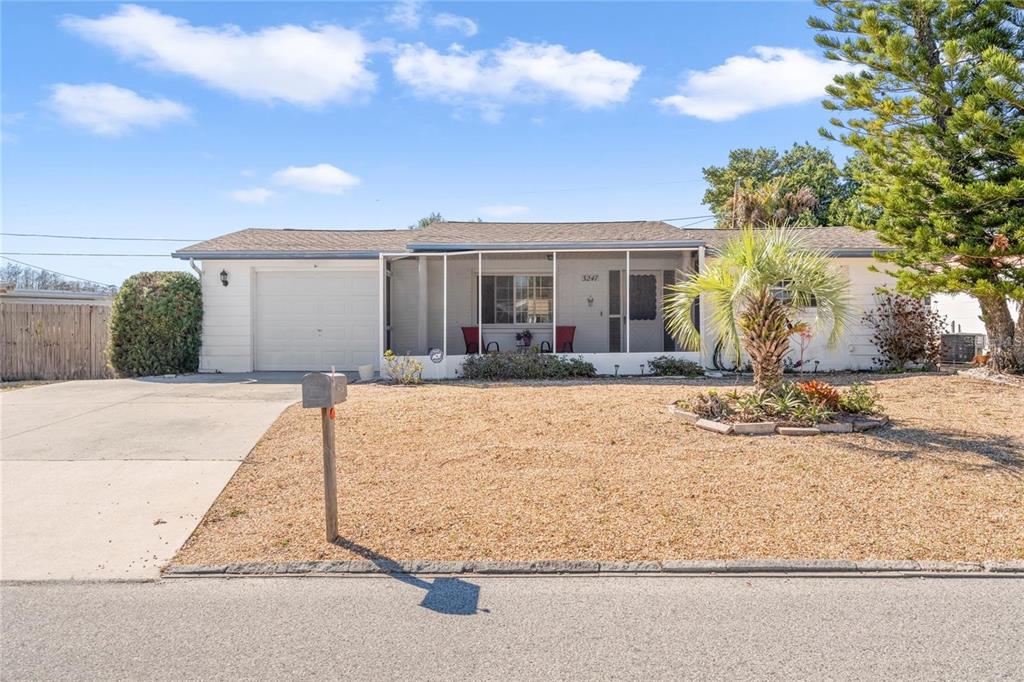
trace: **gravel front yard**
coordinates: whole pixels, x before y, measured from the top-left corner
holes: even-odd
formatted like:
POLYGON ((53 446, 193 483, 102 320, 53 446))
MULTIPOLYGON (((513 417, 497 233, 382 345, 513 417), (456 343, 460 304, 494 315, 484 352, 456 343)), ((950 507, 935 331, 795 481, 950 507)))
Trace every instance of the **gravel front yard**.
MULTIPOLYGON (((1024 389, 956 376, 906 375, 869 380, 879 388, 894 425, 876 432, 807 438, 720 436, 696 429, 667 413, 664 405, 708 386, 700 381, 513 385, 457 384, 410 387, 355 385, 337 412, 341 538, 391 559, 611 559, 866 558, 965 561, 1024 559, 1024 389)), ((362 558, 353 551, 324 541, 319 411, 288 407, 252 452, 176 558, 181 564, 362 558)))

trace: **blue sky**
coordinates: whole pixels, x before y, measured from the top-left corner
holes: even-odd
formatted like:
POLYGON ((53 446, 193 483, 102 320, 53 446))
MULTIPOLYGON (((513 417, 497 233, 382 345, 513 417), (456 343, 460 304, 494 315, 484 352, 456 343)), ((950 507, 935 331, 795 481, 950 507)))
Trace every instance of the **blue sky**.
MULTIPOLYGON (((724 161, 730 148, 809 141, 826 146, 815 131, 828 120, 819 93, 837 66, 823 61, 804 20, 815 10, 810 3, 174 3, 142 4, 4 2, 2 28, 3 232, 202 239, 246 227, 399 228, 434 210, 452 218, 536 221, 658 219, 703 215, 701 167, 724 161)), ((116 284, 138 270, 184 267, 169 258, 14 256, 53 270, 116 284)), ((3 252, 170 253, 175 243, 46 240, 4 235, 3 252)))

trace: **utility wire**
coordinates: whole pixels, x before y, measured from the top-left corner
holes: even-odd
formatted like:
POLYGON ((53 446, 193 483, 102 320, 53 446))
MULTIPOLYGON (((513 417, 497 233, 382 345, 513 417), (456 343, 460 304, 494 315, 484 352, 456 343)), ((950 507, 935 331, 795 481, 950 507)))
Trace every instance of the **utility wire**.
POLYGON ((0 255, 0 258, 15 263, 38 270, 61 276, 67 278, 107 287, 113 287, 114 285, 104 283, 55 271, 22 261, 0 255))
POLYGON ((660 221, 665 222, 673 222, 677 221, 698 219, 705 218, 711 218, 715 216, 712 214, 702 214, 704 215, 684 216, 686 217, 673 218, 659 219, 660 221))
MULTIPOLYGON (((128 253, 73 253, 51 252, 7 252, 6 255, 25 256, 64 256, 107 257, 170 257, 170 253, 152 254, 128 253)), ((4 256, 5 254, 0 254, 0 256, 4 256)))
POLYGON ((69 239, 90 240, 123 241, 147 241, 170 242, 194 242, 205 241, 201 239, 152 238, 107 237, 101 236, 58 235, 54 234, 28 233, 20 233, 4 232, 4 236, 32 237, 45 238, 69 239))
POLYGON ((708 216, 683 225, 677 226, 681 229, 686 228, 706 222, 715 218, 715 216, 708 216))

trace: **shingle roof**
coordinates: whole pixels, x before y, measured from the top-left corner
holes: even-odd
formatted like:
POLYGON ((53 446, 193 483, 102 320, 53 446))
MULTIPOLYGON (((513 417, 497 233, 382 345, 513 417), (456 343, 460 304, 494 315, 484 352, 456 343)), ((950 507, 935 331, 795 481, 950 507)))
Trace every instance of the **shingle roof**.
POLYGON ((440 222, 431 224, 415 232, 414 244, 450 244, 454 243, 479 244, 491 244, 608 242, 680 241, 680 230, 667 223, 659 221, 622 221, 616 222, 541 223, 526 223, 506 222, 494 223, 472 222, 440 222))
MULTIPOLYGON (((364 257, 374 257, 381 252, 406 252, 420 250, 468 250, 566 245, 607 246, 649 243, 703 244, 713 251, 740 231, 727 229, 681 229, 660 221, 627 221, 621 222, 549 223, 497 223, 453 222, 435 223, 424 228, 389 230, 325 230, 247 229, 214 238, 179 250, 172 255, 181 258, 364 257)), ((886 248, 873 233, 848 227, 803 228, 811 245, 838 253, 863 253, 886 248)))
POLYGON ((224 235, 180 249, 172 255, 185 258, 195 257, 199 254, 237 254, 278 253, 282 254, 297 253, 376 254, 380 252, 405 251, 414 231, 408 229, 386 230, 317 230, 295 229, 269 229, 249 228, 224 235))

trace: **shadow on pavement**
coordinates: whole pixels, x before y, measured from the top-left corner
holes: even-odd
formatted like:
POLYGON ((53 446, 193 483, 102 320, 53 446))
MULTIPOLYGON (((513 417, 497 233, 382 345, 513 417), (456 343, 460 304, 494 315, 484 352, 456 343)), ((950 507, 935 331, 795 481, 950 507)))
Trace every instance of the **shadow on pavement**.
POLYGON ((435 578, 431 581, 423 579, 407 573, 403 573, 399 563, 370 549, 344 538, 338 538, 333 542, 338 546, 353 552, 366 559, 371 561, 390 577, 401 582, 426 590, 426 594, 420 604, 424 608, 439 613, 450 615, 473 615, 487 610, 478 608, 480 587, 459 578, 435 578))

